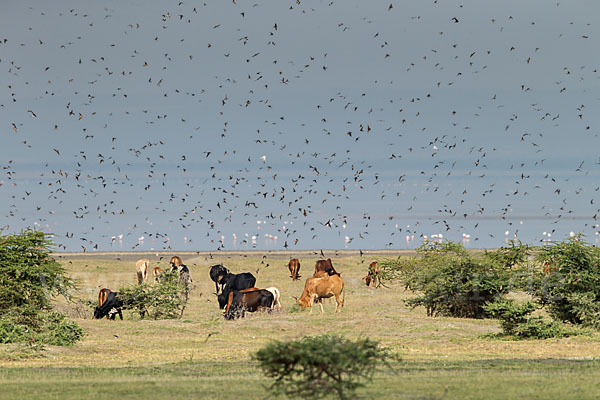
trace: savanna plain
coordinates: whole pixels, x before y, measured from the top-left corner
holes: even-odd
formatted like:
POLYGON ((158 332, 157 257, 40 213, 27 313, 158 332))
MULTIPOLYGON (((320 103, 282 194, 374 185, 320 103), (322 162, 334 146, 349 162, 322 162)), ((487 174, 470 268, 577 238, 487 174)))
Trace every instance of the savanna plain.
MULTIPOLYGON (((125 311, 125 320, 92 320, 92 308, 58 299, 56 307, 74 319, 86 332, 84 339, 70 347, 48 347, 39 355, 23 358, 9 345, 0 346, 0 399, 161 398, 234 398, 257 399, 269 397, 266 379, 251 355, 272 340, 291 340, 324 333, 341 335, 353 339, 368 337, 389 348, 399 359, 381 368, 357 394, 362 398, 417 399, 595 399, 600 397, 600 334, 541 340, 509 340, 495 336, 500 330, 498 321, 489 319, 464 319, 427 316, 423 308, 412 309, 403 302, 414 295, 398 281, 377 289, 367 287, 362 279, 370 262, 410 254, 391 251, 370 251, 361 255, 356 251, 326 251, 345 282, 345 304, 341 313, 334 314, 335 301, 324 300, 325 314, 315 307, 312 314, 297 308, 295 298, 302 293, 305 279, 312 275, 316 259, 322 258, 318 252, 250 252, 179 253, 190 269, 193 287, 187 308, 180 320, 142 320, 133 312, 125 311), (262 288, 274 286, 280 289, 283 309, 272 313, 256 313, 234 321, 225 321, 214 296, 215 287, 208 274, 210 266, 221 262, 233 272, 252 272, 257 278, 256 286, 262 288), (292 281, 286 265, 291 256, 300 258, 300 281, 292 281)), ((122 286, 136 283, 135 260, 149 257, 152 266, 167 268, 171 253, 109 253, 91 254, 59 253, 54 256, 78 282, 77 298, 97 301, 98 288, 107 287, 115 291, 122 286)))

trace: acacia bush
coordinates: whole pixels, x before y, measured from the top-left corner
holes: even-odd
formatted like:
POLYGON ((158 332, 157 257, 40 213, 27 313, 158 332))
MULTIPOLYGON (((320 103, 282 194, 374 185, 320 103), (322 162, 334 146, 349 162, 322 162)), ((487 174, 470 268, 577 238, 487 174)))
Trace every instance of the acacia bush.
POLYGON ((534 274, 529 292, 542 304, 546 306, 550 315, 556 320, 593 327, 600 328, 600 248, 584 243, 578 235, 560 242, 555 242, 541 247, 536 258, 543 267, 534 274))
POLYGON ((60 294, 70 300, 70 291, 75 286, 64 269, 50 254, 52 243, 48 234, 32 230, 26 230, 19 233, 0 236, 0 343, 23 343, 42 348, 44 344, 57 345, 71 345, 83 337, 83 330, 74 323, 52 309, 51 299, 60 294))
POLYGON ((187 292, 188 288, 179 281, 177 271, 173 272, 163 272, 158 283, 154 284, 145 283, 140 285, 130 285, 119 289, 118 296, 124 303, 123 309, 138 312, 141 316, 146 315, 153 319, 172 319, 181 318, 187 303, 187 292))
POLYGON ((333 395, 343 399, 354 398, 354 391, 359 387, 364 386, 364 381, 371 378, 377 366, 394 358, 387 349, 380 347, 378 343, 367 338, 354 341, 339 336, 321 335, 288 342, 274 341, 257 352, 254 356, 266 376, 275 379, 268 389, 276 396, 283 395, 304 398, 321 398, 333 395))
POLYGON ((581 334, 580 330, 567 326, 557 321, 549 320, 541 316, 530 316, 537 308, 534 303, 530 301, 526 301, 519 304, 512 300, 505 299, 497 302, 487 304, 485 307, 486 312, 491 316, 499 319, 504 335, 514 336, 518 338, 527 338, 544 339, 556 337, 564 337, 581 334))
POLYGON ((483 318, 486 314, 484 305, 498 299, 509 291, 516 272, 527 258, 531 250, 529 246, 525 246, 520 243, 511 243, 508 247, 476 254, 469 252, 459 243, 447 241, 443 242, 426 242, 417 249, 417 257, 400 257, 395 260, 382 261, 382 279, 387 280, 401 280, 407 288, 420 295, 406 301, 412 307, 425 306, 429 316, 441 315, 472 318, 483 318))

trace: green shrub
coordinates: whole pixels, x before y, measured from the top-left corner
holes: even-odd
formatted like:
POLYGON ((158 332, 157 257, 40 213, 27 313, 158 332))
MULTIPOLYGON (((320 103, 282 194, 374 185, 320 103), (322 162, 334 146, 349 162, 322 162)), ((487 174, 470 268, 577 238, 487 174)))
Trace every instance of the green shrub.
POLYGON ((20 233, 0 236, 0 343, 9 343, 26 344, 32 349, 42 349, 44 344, 55 345, 71 345, 83 337, 83 331, 73 322, 68 320, 61 314, 52 310, 51 302, 53 297, 61 295, 71 300, 69 292, 75 286, 62 267, 50 254, 51 242, 48 234, 32 230, 25 230, 20 233))
POLYGON ((367 338, 353 341, 338 336, 322 335, 314 337, 306 337, 300 340, 288 342, 274 341, 260 350, 254 355, 254 359, 258 360, 265 375, 276 380, 268 387, 275 396, 283 395, 304 398, 321 398, 332 395, 336 395, 341 399, 353 398, 356 389, 372 376, 377 366, 392 358, 387 349, 380 347, 378 343, 367 338))
POLYGON ((157 319, 172 319, 181 318, 187 302, 187 287, 182 287, 183 285, 178 281, 178 272, 165 272, 161 274, 161 280, 155 284, 130 285, 119 289, 119 297, 124 303, 123 309, 128 310, 132 310, 142 315, 147 314, 150 318, 157 319))
POLYGON ((383 278, 389 280, 401 280, 409 290, 422 294, 406 302, 413 307, 422 306, 426 307, 428 316, 444 315, 458 317, 481 318, 485 316, 484 305, 497 299, 508 292, 517 266, 525 261, 530 249, 526 246, 511 244, 510 247, 477 255, 468 252, 460 243, 448 242, 427 242, 417 249, 418 256, 394 260, 387 260, 382 263, 383 278))
POLYGON ((554 243, 541 247, 537 259, 544 267, 543 271, 538 271, 534 278, 529 292, 542 304, 547 305, 549 314, 558 321, 568 322, 574 324, 581 324, 585 326, 600 327, 600 249, 583 242, 580 237, 573 237, 562 242, 554 243))
POLYGON ((496 302, 487 304, 485 307, 486 312, 491 316, 500 319, 500 323, 503 330, 503 334, 513 336, 520 338, 527 338, 544 339, 556 337, 565 337, 579 334, 582 332, 556 321, 548 320, 540 316, 532 317, 530 314, 537 308, 532 302, 528 301, 518 304, 511 300, 502 300, 496 302))
POLYGON ((67 275, 63 267, 54 259, 50 255, 51 242, 48 234, 31 230, 27 230, 17 234, 0 236, 0 312, 16 307, 30 305, 38 309, 49 309, 51 298, 56 295, 62 295, 69 298, 69 290, 73 288, 73 282, 67 275))
POLYGON ((506 334, 514 335, 518 325, 525 323, 528 321, 530 315, 536 308, 532 302, 528 301, 518 304, 511 300, 501 300, 486 305, 485 310, 489 316, 500 319, 500 323, 503 330, 506 334))
POLYGON ((18 343, 31 345, 38 344, 42 344, 62 346, 67 346, 72 345, 84 336, 84 332, 76 323, 65 318, 65 316, 55 311, 47 312, 43 312, 37 311, 30 307, 14 308, 0 316, 0 343, 18 343))
POLYGON ((69 346, 80 340, 84 335, 84 330, 74 322, 69 320, 63 315, 57 312, 51 312, 44 317, 44 324, 39 333, 40 342, 51 345, 62 346, 69 346))

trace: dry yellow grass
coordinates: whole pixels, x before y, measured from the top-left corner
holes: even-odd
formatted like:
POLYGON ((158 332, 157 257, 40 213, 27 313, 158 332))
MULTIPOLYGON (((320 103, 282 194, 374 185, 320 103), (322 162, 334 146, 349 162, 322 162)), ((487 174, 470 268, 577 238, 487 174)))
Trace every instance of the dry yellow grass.
MULTIPOLYGON (((362 279, 370 261, 398 255, 391 252, 370 252, 361 257, 354 251, 325 254, 331 257, 337 270, 341 272, 346 285, 345 305, 341 314, 333 315, 334 302, 325 301, 325 314, 320 315, 317 307, 311 316, 307 311, 290 312, 296 302, 292 296, 300 296, 305 278, 311 276, 318 256, 312 252, 294 253, 277 252, 273 253, 230 253, 181 255, 191 271, 194 286, 189 305, 181 320, 140 320, 132 313, 126 312, 126 321, 90 320, 91 311, 87 309, 87 318, 79 318, 74 306, 59 301, 56 306, 69 313, 88 333, 82 341, 71 347, 49 347, 43 357, 25 360, 11 361, 4 357, 0 357, 0 366, 40 367, 49 365, 67 367, 106 367, 145 366, 185 361, 214 362, 249 360, 251 354, 272 339, 284 340, 328 332, 354 337, 369 336, 394 349, 405 360, 418 362, 440 360, 457 361, 499 359, 583 359, 600 357, 600 335, 538 341, 493 340, 482 336, 488 333, 499 332, 498 322, 491 320, 483 320, 427 317, 422 309, 411 310, 402 302, 410 295, 399 285, 377 289, 366 287, 362 279), (251 271, 257 278, 257 287, 277 286, 281 291, 283 312, 269 314, 258 313, 236 321, 224 321, 214 295, 214 284, 208 277, 209 266, 223 262, 233 272, 251 271), (291 255, 300 258, 302 280, 294 282, 290 279, 286 264, 291 255)), ((168 255, 111 254, 91 255, 61 255, 58 259, 80 283, 79 297, 95 300, 99 287, 108 287, 114 290, 125 284, 136 284, 135 260, 143 256, 151 259, 151 266, 167 267, 168 255)))

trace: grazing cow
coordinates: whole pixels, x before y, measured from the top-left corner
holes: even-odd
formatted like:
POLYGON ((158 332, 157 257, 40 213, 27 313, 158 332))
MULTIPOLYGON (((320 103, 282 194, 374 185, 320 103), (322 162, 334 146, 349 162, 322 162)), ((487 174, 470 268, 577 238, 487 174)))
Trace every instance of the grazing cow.
POLYGON ((94 319, 102 319, 105 315, 109 319, 114 320, 117 313, 122 321, 123 319, 121 308, 123 306, 123 302, 117 297, 117 293, 113 292, 108 289, 101 289, 99 295, 99 299, 102 298, 103 299, 102 304, 95 308, 94 313, 94 319))
POLYGON ((173 265, 175 264, 171 264, 171 272, 179 271, 179 282, 187 288, 188 284, 193 281, 190 275, 190 271, 187 266, 188 265, 182 264, 178 266, 173 265))
POLYGON ((274 301, 274 295, 269 291, 264 289, 250 288, 241 291, 233 290, 229 293, 224 317, 228 320, 234 319, 240 317, 244 317, 246 311, 250 312, 254 312, 260 309, 270 309, 274 301))
POLYGON ((142 285, 141 284, 147 281, 148 274, 148 270, 150 262, 149 260, 144 258, 145 259, 139 259, 136 263, 136 270, 137 274, 138 284, 142 285))
POLYGON ((154 283, 159 283, 159 282, 161 279, 160 275, 165 271, 163 269, 159 267, 156 267, 153 269, 154 283))
POLYGON ((380 281, 380 267, 377 262, 373 262, 369 265, 367 274, 364 278, 365 281, 367 286, 372 286, 376 288, 380 286, 381 282, 380 281))
POLYGON ((209 275, 212 281, 215 282, 216 293, 219 294, 219 289, 218 285, 221 285, 221 292, 225 285, 227 276, 230 274, 229 270, 221 264, 217 264, 219 265, 214 265, 210 267, 209 275))
POLYGON ((288 266, 291 275, 289 276, 294 280, 299 280, 300 276, 299 273, 300 267, 300 263, 298 259, 294 258, 289 261, 288 266))
POLYGON ((229 274, 224 278, 226 283, 222 293, 218 295, 218 300, 219 306, 222 310, 226 306, 228 297, 231 291, 238 291, 254 287, 256 282, 256 278, 250 273, 246 272, 247 273, 233 274, 229 274))
POLYGON ((339 275, 333 275, 321 278, 308 278, 305 283, 305 287, 301 296, 298 300, 300 307, 304 309, 310 306, 310 313, 312 313, 312 305, 314 301, 318 302, 321 308, 321 313, 324 313, 322 302, 322 298, 328 298, 335 296, 337 302, 335 312, 341 312, 341 308, 343 307, 345 298, 344 283, 339 275), (343 298, 339 298, 343 291, 343 298))
POLYGON ((112 292, 111 291, 110 289, 106 288, 101 288, 98 295, 98 306, 100 307, 103 305, 106 300, 108 293, 112 292))
POLYGON ((313 276, 313 277, 317 277, 316 276, 319 271, 326 271, 330 276, 335 274, 336 275, 341 276, 335 269, 332 264, 331 259, 326 259, 328 260, 318 260, 315 265, 315 272, 313 276))
POLYGON ((266 290, 272 293, 274 297, 273 304, 271 305, 271 309, 276 308, 280 311, 282 307, 280 301, 280 292, 278 288, 274 287, 270 287, 265 289, 266 290))
POLYGON ((183 265, 182 259, 178 256, 172 256, 169 263, 173 269, 175 266, 175 268, 180 266, 183 265))

